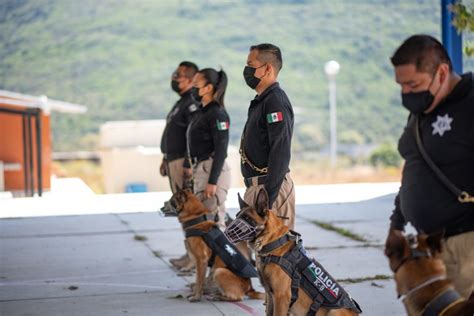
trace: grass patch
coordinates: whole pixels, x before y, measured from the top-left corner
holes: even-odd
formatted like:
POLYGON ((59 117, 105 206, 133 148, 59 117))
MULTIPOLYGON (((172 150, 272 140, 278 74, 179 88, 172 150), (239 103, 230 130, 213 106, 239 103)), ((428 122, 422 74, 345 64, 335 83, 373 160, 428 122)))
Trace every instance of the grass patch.
POLYGON ((368 240, 361 236, 346 229, 335 226, 329 223, 315 220, 311 222, 324 229, 331 231, 333 231, 343 236, 351 239, 356 241, 365 242, 369 242, 368 240))
POLYGON ((135 235, 134 238, 136 241, 145 241, 149 239, 145 236, 143 235, 135 235))
POLYGON ((367 281, 385 280, 389 280, 393 278, 392 277, 387 275, 376 275, 371 277, 357 278, 352 278, 342 279, 338 279, 337 282, 350 283, 359 283, 367 281))
POLYGON ((161 258, 162 255, 160 251, 153 251, 153 254, 156 256, 154 257, 161 258))

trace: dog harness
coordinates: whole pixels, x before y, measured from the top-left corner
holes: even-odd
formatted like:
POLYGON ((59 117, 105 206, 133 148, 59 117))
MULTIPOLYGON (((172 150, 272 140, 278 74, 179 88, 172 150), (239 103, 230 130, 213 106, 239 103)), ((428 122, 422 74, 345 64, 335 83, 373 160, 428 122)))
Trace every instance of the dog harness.
POLYGON ((291 231, 286 234, 275 241, 263 246, 258 254, 262 264, 277 264, 288 274, 291 279, 291 299, 290 308, 295 303, 298 298, 298 291, 301 287, 313 302, 307 314, 309 316, 314 316, 321 306, 331 309, 345 308, 350 309, 357 313, 363 312, 358 304, 334 279, 323 267, 320 263, 315 260, 308 257, 304 248, 299 234, 293 231, 291 231), (284 245, 290 241, 295 241, 295 246, 282 256, 269 255, 268 253, 284 245))
POLYGON ((219 256, 225 264, 232 272, 240 277, 249 278, 258 277, 258 273, 254 267, 227 238, 221 230, 217 226, 213 226, 210 230, 206 232, 200 229, 190 227, 209 220, 208 215, 204 215, 186 222, 182 223, 183 228, 185 231, 185 237, 201 237, 212 251, 211 258, 208 263, 208 266, 213 266, 216 256, 219 256))

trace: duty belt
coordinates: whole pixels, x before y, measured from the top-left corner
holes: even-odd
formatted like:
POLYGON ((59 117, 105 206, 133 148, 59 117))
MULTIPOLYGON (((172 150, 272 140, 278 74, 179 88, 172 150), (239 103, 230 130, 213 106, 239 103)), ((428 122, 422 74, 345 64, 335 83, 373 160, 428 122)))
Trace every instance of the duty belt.
POLYGON ((190 157, 190 160, 192 165, 196 165, 201 162, 207 160, 213 156, 205 156, 203 157, 190 157))
POLYGON ((267 176, 256 176, 258 177, 244 178, 245 187, 246 186, 248 188, 255 184, 253 182, 252 178, 253 179, 256 178, 256 185, 263 185, 265 183, 267 176))
POLYGON ((179 159, 184 158, 185 155, 183 154, 164 154, 164 159, 168 162, 169 162, 179 159))

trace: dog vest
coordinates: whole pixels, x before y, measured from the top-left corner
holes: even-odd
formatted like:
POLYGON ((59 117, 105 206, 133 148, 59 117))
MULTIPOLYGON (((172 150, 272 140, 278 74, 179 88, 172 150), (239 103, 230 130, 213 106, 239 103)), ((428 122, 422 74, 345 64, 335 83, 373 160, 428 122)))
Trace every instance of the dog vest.
POLYGON ((357 313, 363 313, 358 304, 323 267, 320 263, 315 260, 308 257, 298 233, 292 231, 275 241, 262 247, 261 253, 259 253, 260 261, 263 264, 273 263, 278 265, 291 277, 291 299, 290 308, 298 298, 298 288, 303 289, 308 296, 312 298, 313 302, 307 315, 314 316, 321 306, 331 309, 345 308, 350 309, 357 313), (269 252, 282 246, 291 240, 295 240, 295 246, 282 256, 268 255, 263 254, 269 252))
POLYGON ((209 267, 214 264, 215 256, 219 256, 225 264, 232 272, 240 277, 247 278, 258 277, 257 271, 253 266, 225 236, 223 232, 216 226, 213 226, 207 233, 201 230, 192 228, 185 229, 185 237, 202 237, 205 242, 212 251, 212 256, 208 263, 209 267))

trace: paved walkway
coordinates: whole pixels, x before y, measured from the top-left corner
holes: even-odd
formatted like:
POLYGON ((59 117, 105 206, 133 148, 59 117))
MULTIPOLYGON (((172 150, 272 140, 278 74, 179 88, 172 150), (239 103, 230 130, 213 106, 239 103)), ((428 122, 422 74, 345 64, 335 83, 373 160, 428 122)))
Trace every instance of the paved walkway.
MULTIPOLYGON (((0 273, 0 315, 254 315, 264 315, 264 308, 261 301, 249 300, 236 303, 218 303, 204 300, 198 303, 189 303, 183 298, 189 291, 186 285, 193 280, 193 276, 178 276, 168 263, 169 258, 181 255, 184 251, 182 234, 176 219, 160 217, 154 210, 170 195, 153 193, 93 197, 78 199, 14 199, 0 200, 0 273), (58 216, 62 207, 64 214, 89 214, 58 216), (144 236, 145 240, 136 240, 136 236, 144 236), (48 207, 55 216, 50 216, 48 207)), ((383 255, 382 244, 388 229, 388 220, 397 184, 360 184, 361 185, 297 187, 297 215, 296 230, 302 234, 305 246, 352 295, 361 305, 365 315, 404 315, 403 305, 397 300, 393 282, 386 259, 383 255)), ((230 213, 235 213, 236 199, 234 189, 229 198, 230 213)), ((258 280, 254 280, 254 286, 259 288, 258 280)))

